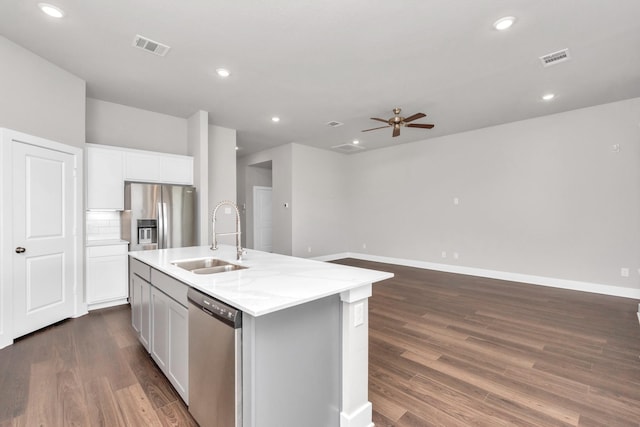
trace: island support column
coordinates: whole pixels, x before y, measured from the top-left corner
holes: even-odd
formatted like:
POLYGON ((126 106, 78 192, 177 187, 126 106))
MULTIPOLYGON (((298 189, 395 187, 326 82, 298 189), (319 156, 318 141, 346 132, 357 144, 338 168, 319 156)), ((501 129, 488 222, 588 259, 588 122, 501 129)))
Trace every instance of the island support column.
POLYGON ((372 404, 368 400, 368 299, 372 294, 372 285, 368 284, 341 293, 342 309, 342 362, 341 383, 342 395, 340 419, 340 427, 373 427, 372 416, 372 404))

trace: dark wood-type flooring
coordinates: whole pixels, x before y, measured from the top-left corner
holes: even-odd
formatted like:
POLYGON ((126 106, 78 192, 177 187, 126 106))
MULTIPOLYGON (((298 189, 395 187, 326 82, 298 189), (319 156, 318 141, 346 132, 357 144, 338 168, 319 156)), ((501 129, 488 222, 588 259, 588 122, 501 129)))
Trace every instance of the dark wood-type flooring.
POLYGON ((374 285, 370 302, 369 397, 373 404, 375 426, 590 426, 640 426, 640 327, 637 316, 638 301, 629 299, 530 285, 346 259, 341 263, 395 272, 396 278, 374 285))
MULTIPOLYGON (((640 426, 640 329, 636 315, 639 301, 348 259, 339 263, 395 272, 395 278, 375 285, 369 308, 370 336, 369 398, 373 402, 375 426, 636 426, 640 426)), ((137 340, 130 326, 130 309, 126 306, 95 311, 84 317, 64 321, 15 341, 14 345, 0 350, 0 426, 196 426, 181 400, 137 340)))

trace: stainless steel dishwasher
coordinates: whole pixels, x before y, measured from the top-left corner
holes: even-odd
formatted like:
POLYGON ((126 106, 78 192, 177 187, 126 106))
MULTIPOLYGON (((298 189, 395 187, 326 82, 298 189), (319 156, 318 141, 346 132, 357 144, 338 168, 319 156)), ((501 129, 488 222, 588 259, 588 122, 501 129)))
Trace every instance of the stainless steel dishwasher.
POLYGON ((242 421, 242 312, 190 287, 188 291, 189 311, 189 411, 201 427, 242 427, 242 421))

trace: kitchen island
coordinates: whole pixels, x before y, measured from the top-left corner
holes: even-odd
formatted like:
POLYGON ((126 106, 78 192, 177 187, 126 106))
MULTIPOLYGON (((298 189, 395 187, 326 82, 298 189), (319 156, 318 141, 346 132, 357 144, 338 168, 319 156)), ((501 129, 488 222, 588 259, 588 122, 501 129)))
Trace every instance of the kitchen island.
POLYGON ((236 261, 236 247, 222 245, 216 252, 207 247, 194 247, 134 252, 130 253, 131 288, 133 323, 143 343, 170 380, 188 404, 189 399, 183 366, 186 359, 180 348, 187 342, 174 332, 180 328, 161 320, 154 328, 153 314, 155 307, 151 294, 155 292, 169 304, 175 304, 174 316, 180 326, 186 317, 186 291, 190 286, 243 312, 241 364, 242 373, 241 414, 244 427, 295 426, 371 427, 372 408, 368 398, 368 330, 367 299, 371 295, 372 283, 393 277, 391 273, 363 269, 249 250, 241 261, 236 261), (212 274, 197 274, 174 265, 176 261, 206 258, 213 257, 247 268, 212 274), (165 342, 172 336, 158 329, 173 329, 173 337, 179 342, 175 346, 175 357, 171 357, 171 345, 165 342), (156 339, 163 346, 154 352, 156 339))

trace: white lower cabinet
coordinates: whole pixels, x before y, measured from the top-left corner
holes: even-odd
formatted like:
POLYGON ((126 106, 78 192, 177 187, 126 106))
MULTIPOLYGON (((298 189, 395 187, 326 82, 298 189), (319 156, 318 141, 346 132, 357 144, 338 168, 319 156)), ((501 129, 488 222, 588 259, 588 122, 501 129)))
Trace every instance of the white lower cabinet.
POLYGON ((188 309, 183 306, 152 285, 151 291, 152 309, 152 335, 151 356, 156 362, 158 366, 167 377, 184 401, 188 404, 188 309))
POLYGON ((132 324, 138 335, 139 339, 148 352, 150 348, 151 334, 151 308, 150 304, 151 294, 151 285, 143 279, 133 273, 131 277, 132 295, 132 299, 131 303, 132 309, 132 324))
POLYGON ((189 375, 188 366, 188 310, 174 300, 170 300, 168 310, 168 356, 167 369, 165 373, 187 405, 189 403, 188 396, 188 379, 189 375))
POLYGON ((86 278, 87 302, 89 310, 108 307, 120 304, 125 304, 129 295, 129 290, 127 284, 127 244, 125 244, 86 247, 86 278))
POLYGON ((130 267, 131 288, 132 324, 143 346, 149 351, 151 356, 184 401, 188 405, 188 312, 186 299, 187 285, 180 282, 141 263, 135 259, 131 259, 130 267), (141 276, 150 278, 150 282, 145 281, 141 276))

